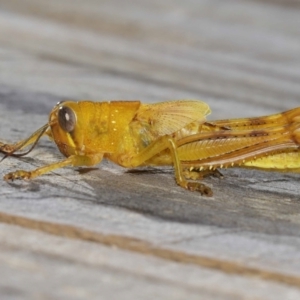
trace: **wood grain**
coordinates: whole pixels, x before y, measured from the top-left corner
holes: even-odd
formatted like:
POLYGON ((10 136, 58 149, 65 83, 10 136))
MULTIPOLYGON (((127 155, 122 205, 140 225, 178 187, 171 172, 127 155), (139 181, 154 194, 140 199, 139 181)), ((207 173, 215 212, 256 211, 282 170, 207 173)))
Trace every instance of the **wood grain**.
MULTIPOLYGON (((96 168, 80 170, 69 168, 56 171, 30 182, 0 182, 0 275, 5 279, 0 285, 0 294, 17 299, 49 298, 80 299, 99 299, 99 293, 103 290, 103 299, 120 298, 197 299, 200 295, 206 299, 298 299, 300 295, 300 233, 299 174, 270 173, 253 170, 232 169, 224 171, 225 179, 207 178, 204 182, 213 187, 214 197, 209 199, 176 187, 172 168, 154 168, 126 170, 105 161, 96 168), (97 237, 97 242, 84 234, 71 240, 74 231, 97 237), (99 287, 95 278, 99 278, 99 287)), ((0 139, 12 142, 24 138, 48 121, 48 113, 56 102, 67 99, 91 99, 99 101, 107 99, 139 99, 145 102, 155 102, 171 99, 194 98, 207 102, 212 108, 210 119, 264 115, 299 106, 300 81, 300 25, 298 1, 193 1, 146 1, 130 0, 124 5, 119 1, 74 1, 2 0, 0 10, 0 139)), ((18 168, 31 169, 62 158, 55 146, 50 141, 41 141, 36 149, 27 157, 20 159, 7 158, 0 165, 0 176, 18 168)))

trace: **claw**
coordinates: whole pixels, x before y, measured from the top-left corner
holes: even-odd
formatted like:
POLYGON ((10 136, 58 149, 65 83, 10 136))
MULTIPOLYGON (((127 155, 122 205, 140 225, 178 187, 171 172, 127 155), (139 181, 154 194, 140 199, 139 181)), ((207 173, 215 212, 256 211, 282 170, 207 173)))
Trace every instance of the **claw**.
POLYGON ((17 170, 19 171, 12 172, 7 174, 2 178, 7 181, 11 180, 12 181, 16 179, 21 179, 22 181, 22 179, 26 180, 31 178, 31 172, 26 171, 22 170, 17 170))
POLYGON ((187 182, 187 184, 186 188, 191 191, 197 191, 201 193, 201 195, 205 195, 209 197, 213 196, 213 194, 212 189, 204 184, 197 182, 187 182))

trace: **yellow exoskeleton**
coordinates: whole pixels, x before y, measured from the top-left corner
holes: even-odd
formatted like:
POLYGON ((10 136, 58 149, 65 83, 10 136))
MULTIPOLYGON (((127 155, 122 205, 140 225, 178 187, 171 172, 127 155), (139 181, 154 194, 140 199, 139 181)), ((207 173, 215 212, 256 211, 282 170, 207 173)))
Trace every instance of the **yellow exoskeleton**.
POLYGON ((4 176, 4 180, 25 179, 31 179, 50 171, 66 166, 92 166, 98 164, 104 157, 123 167, 174 165, 176 182, 183 188, 211 196, 212 192, 211 188, 198 181, 205 175, 211 173, 217 174, 217 168, 224 168, 237 166, 296 172, 300 172, 300 108, 269 116, 239 119, 211 121, 207 122, 206 117, 210 112, 209 106, 204 102, 193 100, 179 100, 152 104, 143 104, 139 101, 121 101, 101 102, 81 101, 77 102, 67 101, 58 103, 50 113, 49 122, 26 139, 14 144, 8 144, 0 143, 0 151, 7 156, 23 156, 31 151, 41 136, 48 135, 56 144, 61 152, 66 158, 59 162, 44 166, 32 171, 17 170, 4 176), (16 152, 32 144, 30 148, 25 154, 16 152))

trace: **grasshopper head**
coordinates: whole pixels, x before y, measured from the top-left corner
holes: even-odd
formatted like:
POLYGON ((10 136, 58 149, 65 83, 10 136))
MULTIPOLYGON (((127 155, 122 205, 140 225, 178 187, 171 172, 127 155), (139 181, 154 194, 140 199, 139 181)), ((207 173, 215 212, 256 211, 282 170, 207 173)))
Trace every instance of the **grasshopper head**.
POLYGON ((84 149, 80 133, 80 129, 77 122, 78 118, 78 114, 80 114, 80 108, 77 102, 67 101, 62 101, 57 104, 53 109, 50 114, 49 118, 49 122, 51 129, 51 137, 57 145, 61 153, 67 157, 71 155, 80 154, 84 149))
MULTIPOLYGON (((66 156, 75 155, 88 155, 98 153, 113 153, 119 150, 119 143, 124 140, 124 136, 128 138, 129 125, 140 105, 140 101, 111 101, 95 102, 83 100, 84 101, 74 102, 68 101, 59 103, 55 106, 50 114, 49 121, 49 125, 51 128, 51 132, 47 132, 53 139, 62 153, 66 156)), ((125 139, 128 145, 131 139, 125 139)))

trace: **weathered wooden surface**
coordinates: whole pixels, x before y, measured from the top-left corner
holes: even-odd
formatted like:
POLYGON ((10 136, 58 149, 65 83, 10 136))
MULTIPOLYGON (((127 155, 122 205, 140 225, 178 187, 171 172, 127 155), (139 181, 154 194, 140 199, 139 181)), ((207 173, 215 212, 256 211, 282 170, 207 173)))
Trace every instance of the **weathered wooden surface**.
MULTIPOLYGON (((299 174, 284 174, 235 169, 224 171, 225 179, 208 178, 204 181, 214 188, 214 198, 205 198, 176 187, 171 168, 128 171, 104 161, 99 167, 87 172, 66 168, 29 182, 0 183, 0 277, 0 294, 6 299, 100 299, 154 299, 242 299, 300 299, 300 202, 299 174)), ((300 7, 297 1, 290 1, 287 7, 284 1, 183 1, 128 1, 125 5, 118 1, 74 1, 2 0, 0 6, 0 140, 15 141, 25 137, 47 121, 47 114, 56 102, 65 99, 139 99, 149 102, 180 98, 195 98, 204 100, 211 106, 213 113, 210 119, 267 114, 299 106, 300 81, 300 7)), ((20 168, 30 169, 61 158, 55 146, 46 140, 27 157, 20 159, 7 159, 1 162, 0 175, 20 168)))

